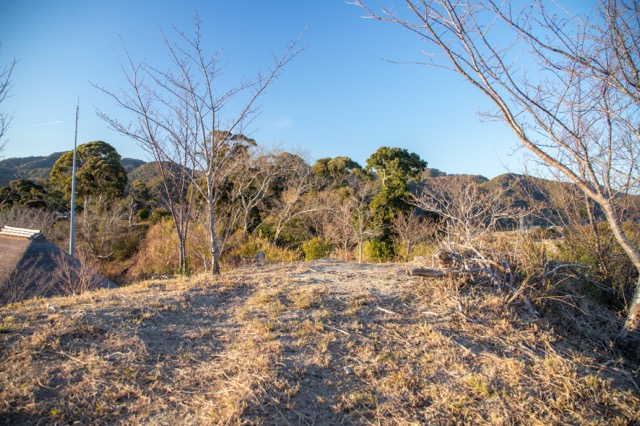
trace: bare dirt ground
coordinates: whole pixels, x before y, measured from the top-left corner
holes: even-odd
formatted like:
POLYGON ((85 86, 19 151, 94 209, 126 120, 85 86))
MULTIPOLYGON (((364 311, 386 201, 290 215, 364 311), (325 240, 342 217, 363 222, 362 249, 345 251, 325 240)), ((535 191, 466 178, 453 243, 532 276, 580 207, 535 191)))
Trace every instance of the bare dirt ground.
POLYGON ((448 280, 427 280, 406 276, 407 265, 358 265, 329 260, 281 265, 248 266, 213 277, 148 281, 117 290, 103 290, 76 297, 25 302, 0 309, 0 423, 9 424, 390 424, 638 424, 640 420, 640 396, 638 366, 623 360, 608 344, 618 321, 612 314, 575 302, 567 320, 553 322, 553 308, 539 315, 523 305, 504 306, 505 291, 486 283, 462 285, 448 280))

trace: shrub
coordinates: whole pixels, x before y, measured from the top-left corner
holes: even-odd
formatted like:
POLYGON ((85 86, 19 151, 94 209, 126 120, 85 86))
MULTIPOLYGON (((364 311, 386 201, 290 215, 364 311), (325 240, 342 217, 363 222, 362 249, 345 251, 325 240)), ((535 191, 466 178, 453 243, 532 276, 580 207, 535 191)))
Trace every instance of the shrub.
POLYGON ((157 208, 152 211, 152 212, 149 217, 149 220, 150 224, 154 225, 166 219, 171 217, 171 214, 169 210, 164 208, 157 208))
MULTIPOLYGON (((560 260, 572 263, 580 263, 593 266, 596 280, 600 282, 613 291, 614 298, 613 305, 619 308, 623 308, 632 295, 637 279, 637 272, 633 265, 616 241, 610 228, 607 223, 603 222, 596 225, 600 239, 600 247, 599 251, 593 230, 588 226, 569 228, 564 231, 565 237, 561 243, 557 244, 558 253, 560 260)), ((636 224, 627 222, 623 224, 623 229, 636 245, 640 240, 640 227, 636 224)))
POLYGON ((395 257, 394 249, 392 244, 386 241, 375 239, 371 239, 373 240, 366 241, 363 246, 363 258, 365 261, 378 262, 386 262, 393 261, 395 257))
MULTIPOLYGON (((430 259, 433 254, 438 251, 439 247, 436 243, 420 243, 422 244, 417 244, 412 247, 409 256, 409 261, 411 261, 416 257, 423 257, 426 259, 430 259)), ((401 247, 397 247, 397 252, 402 253, 406 250, 403 243, 401 247)), ((404 260, 403 258, 399 260, 404 260)))
POLYGON ((304 260, 309 261, 328 257, 333 249, 332 245, 329 241, 319 237, 316 237, 312 239, 302 243, 302 250, 304 254, 304 260))
POLYGON ((172 274, 179 269, 179 260, 177 238, 171 221, 162 221, 152 226, 149 230, 135 258, 135 263, 132 267, 130 273, 133 278, 139 278, 155 274, 172 274))
POLYGON ((113 251, 114 249, 113 258, 117 261, 122 261, 127 259, 136 254, 140 245, 144 238, 147 228, 148 227, 144 226, 128 230, 128 231, 121 234, 117 237, 113 244, 113 251))
POLYGON ((293 250, 279 247, 272 244, 266 239, 258 237, 250 237, 245 241, 232 248, 225 257, 225 260, 232 259, 256 259, 259 252, 264 253, 266 261, 273 262, 292 262, 300 259, 300 252, 293 250))
POLYGON ((138 209, 137 216, 138 221, 146 221, 148 218, 149 220, 150 215, 149 211, 145 208, 143 208, 139 210, 138 209))

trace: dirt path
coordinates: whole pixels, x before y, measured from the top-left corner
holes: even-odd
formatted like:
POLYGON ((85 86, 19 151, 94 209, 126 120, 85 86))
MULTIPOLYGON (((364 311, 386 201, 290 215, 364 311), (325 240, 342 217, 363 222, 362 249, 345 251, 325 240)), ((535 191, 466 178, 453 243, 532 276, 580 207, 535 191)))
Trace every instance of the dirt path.
POLYGON ((566 344, 551 330, 513 310, 505 311, 499 289, 481 286, 461 288, 446 281, 427 281, 406 276, 406 265, 356 265, 331 260, 281 265, 251 266, 228 272, 215 280, 208 277, 151 281, 120 289, 51 300, 51 307, 36 301, 0 310, 0 423, 170 424, 269 424, 546 423, 580 423, 611 424, 612 419, 625 423, 639 420, 640 394, 624 369, 614 362, 607 364, 610 354, 599 347, 584 353, 566 344))

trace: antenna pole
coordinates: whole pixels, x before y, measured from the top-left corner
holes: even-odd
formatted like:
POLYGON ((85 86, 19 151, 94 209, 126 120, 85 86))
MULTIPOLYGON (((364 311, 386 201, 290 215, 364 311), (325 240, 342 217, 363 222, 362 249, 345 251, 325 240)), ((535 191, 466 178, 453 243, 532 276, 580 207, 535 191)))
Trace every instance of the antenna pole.
POLYGON ((79 110, 79 99, 78 101, 76 111, 75 131, 74 148, 73 161, 72 176, 71 199, 70 205, 71 209, 70 220, 70 235, 69 252, 72 257, 74 257, 74 253, 75 221, 75 201, 76 183, 77 161, 77 142, 78 132, 79 110))

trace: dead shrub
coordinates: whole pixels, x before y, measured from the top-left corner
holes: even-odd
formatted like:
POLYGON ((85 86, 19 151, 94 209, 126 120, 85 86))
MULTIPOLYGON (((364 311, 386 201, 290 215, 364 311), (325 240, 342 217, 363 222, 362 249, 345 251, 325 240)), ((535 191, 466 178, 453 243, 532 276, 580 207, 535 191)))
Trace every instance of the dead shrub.
POLYGON ((51 210, 45 209, 38 209, 20 205, 15 205, 8 208, 0 208, 0 226, 6 225, 31 229, 38 229, 44 232, 52 228, 57 219, 57 214, 51 210))
POLYGON ((79 295, 87 291, 97 289, 103 279, 97 271, 96 265, 92 264, 90 260, 79 253, 77 258, 73 258, 62 252, 60 252, 53 257, 56 267, 55 273, 59 281, 58 288, 65 296, 75 295, 79 295))

